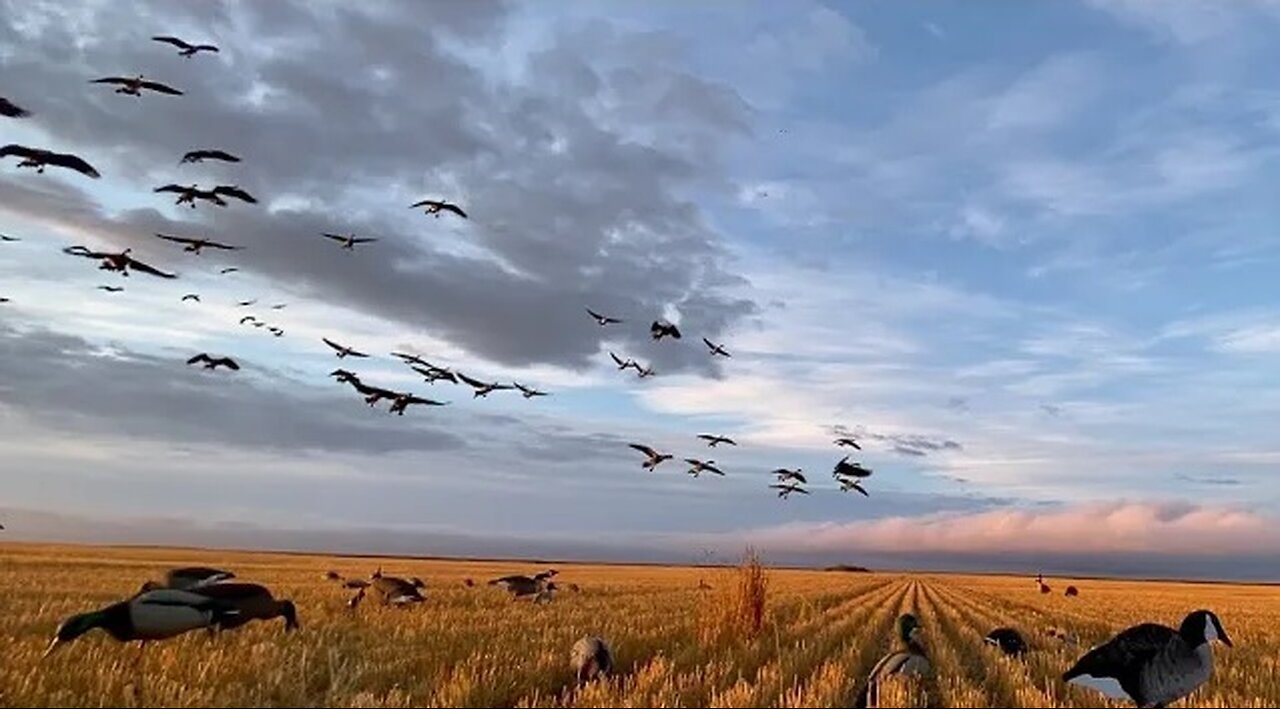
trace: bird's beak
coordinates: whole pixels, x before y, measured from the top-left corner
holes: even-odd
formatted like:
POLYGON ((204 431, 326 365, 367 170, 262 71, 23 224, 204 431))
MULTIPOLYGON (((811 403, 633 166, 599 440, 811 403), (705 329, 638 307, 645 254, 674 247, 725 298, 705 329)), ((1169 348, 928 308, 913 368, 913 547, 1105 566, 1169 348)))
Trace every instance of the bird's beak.
POLYGON ((1219 635, 1219 640, 1225 645, 1230 648, 1234 647, 1233 643, 1227 634, 1223 630, 1219 635))
POLYGON ((41 656, 42 660, 47 658, 51 655, 65 643, 59 638, 55 636, 41 656))

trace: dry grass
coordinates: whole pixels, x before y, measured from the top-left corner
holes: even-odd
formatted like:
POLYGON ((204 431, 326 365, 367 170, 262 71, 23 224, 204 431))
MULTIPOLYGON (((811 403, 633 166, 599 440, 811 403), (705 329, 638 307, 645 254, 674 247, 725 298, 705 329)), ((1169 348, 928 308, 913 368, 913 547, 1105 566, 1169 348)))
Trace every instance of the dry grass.
POLYGON ((1215 608, 1238 646, 1220 653, 1217 675, 1188 705, 1206 707, 1280 707, 1280 588, 1058 580, 1080 586, 1082 597, 1040 596, 1029 579, 877 575, 767 570, 755 565, 711 573, 694 569, 559 565, 561 585, 579 584, 582 593, 564 593, 548 605, 517 604, 492 587, 466 588, 461 581, 540 570, 531 564, 382 560, 387 573, 421 577, 428 583, 427 603, 415 609, 345 608, 346 593, 321 577, 329 568, 351 576, 366 576, 379 562, 339 557, 0 545, 0 706, 278 706, 849 707, 869 668, 889 646, 893 618, 907 609, 919 613, 936 673, 926 683, 883 686, 880 703, 893 706, 1014 707, 1099 707, 1096 697, 1065 689, 1056 678, 1081 652, 1043 634, 1048 626, 1064 627, 1086 646, 1140 619, 1174 623, 1195 607, 1215 608), (60 619, 120 599, 169 565, 223 565, 296 601, 304 629, 286 637, 280 622, 258 623, 214 637, 195 633, 148 647, 138 673, 132 668, 137 652, 94 632, 43 663, 38 657, 60 619), (568 648, 587 633, 608 637, 618 658, 615 679, 576 689, 568 663, 568 648), (983 632, 1004 623, 1024 630, 1034 650, 1024 662, 1007 660, 980 643, 983 632), (706 641, 708 602, 731 608, 733 633, 706 641), (710 592, 697 589, 702 576, 714 586, 710 592), (142 696, 134 685, 144 676, 142 696))
POLYGON ((725 573, 719 585, 719 590, 708 596, 702 607, 702 638, 705 643, 716 643, 752 641, 759 637, 765 626, 768 591, 768 579, 763 565, 758 555, 752 550, 748 550, 739 566, 725 573))

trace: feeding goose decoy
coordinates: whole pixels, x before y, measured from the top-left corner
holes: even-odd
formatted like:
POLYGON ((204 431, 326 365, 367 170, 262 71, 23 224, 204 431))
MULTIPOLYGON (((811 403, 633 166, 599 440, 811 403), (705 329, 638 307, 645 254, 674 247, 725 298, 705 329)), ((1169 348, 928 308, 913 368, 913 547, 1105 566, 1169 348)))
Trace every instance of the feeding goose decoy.
POLYGON ((1212 642, 1219 641, 1231 648, 1232 644, 1217 615, 1208 610, 1199 610, 1188 614, 1178 629, 1152 623, 1137 625, 1122 632, 1106 643, 1091 650, 1062 676, 1069 685, 1088 687, 1112 699, 1132 701, 1137 707, 1164 707, 1191 694, 1213 675, 1212 642))
POLYGON ((1015 629, 1007 627, 1001 627, 993 630, 984 637, 984 642, 999 649, 1003 654, 1014 657, 1019 657, 1025 654, 1028 649, 1027 643, 1021 634, 1015 629))
POLYGON ((681 339, 682 335, 678 327, 674 324, 661 320, 656 320, 651 324, 650 333, 652 338, 656 341, 663 339, 665 337, 670 337, 674 339, 681 339))
POLYGON ((539 397, 545 397, 550 395, 547 392, 523 385, 517 382, 513 382, 514 387, 521 392, 523 398, 528 399, 539 397))
POLYGON ((624 360, 610 350, 609 354, 611 358, 617 366, 618 370, 624 371, 630 368, 634 368, 638 371, 641 369, 637 362, 631 358, 624 360))
POLYGON ((205 160, 217 160, 226 162, 237 163, 241 161, 240 158, 225 151, 216 149, 199 149, 185 153, 179 164, 186 164, 199 163, 205 160))
POLYGON ((607 679, 613 670, 613 653, 609 646, 602 638, 593 636, 585 636, 575 642, 570 651, 570 666, 580 684, 593 681, 597 679, 607 679))
POLYGON ((456 204, 449 202, 440 200, 424 199, 411 205, 410 209, 425 208, 424 214, 433 215, 438 218, 442 212, 451 212, 465 219, 469 216, 456 204))
POLYGON ((253 620, 270 620, 283 617, 285 631, 297 630, 299 626, 295 604, 289 600, 277 600, 269 589, 258 584, 236 582, 211 584, 192 588, 191 592, 207 597, 235 610, 235 614, 221 623, 219 628, 224 630, 237 628, 253 620))
POLYGON ((188 252, 199 255, 203 249, 208 248, 218 250, 239 250, 244 247, 225 244, 208 239, 200 238, 180 237, 157 233, 155 236, 160 239, 171 242, 184 245, 184 252, 188 252))
POLYGON ((393 399, 389 409, 389 413, 400 415, 404 414, 408 406, 413 405, 444 406, 448 403, 425 398, 410 394, 404 393, 400 393, 393 399))
POLYGON ((715 448, 720 444, 724 444, 734 446, 738 446, 734 439, 724 436, 708 434, 699 434, 697 438, 707 442, 708 447, 715 448))
POLYGON ((117 641, 124 642, 139 641, 143 643, 171 638, 193 630, 222 626, 238 614, 237 610, 217 600, 189 591, 174 589, 156 589, 142 592, 125 601, 119 602, 98 610, 71 616, 59 626, 43 657, 47 657, 62 647, 96 628, 101 628, 117 641))
POLYGON ((143 586, 143 591, 165 588, 180 590, 192 590, 211 585, 225 582, 236 578, 235 574, 225 570, 208 567, 193 566, 191 567, 181 567, 170 569, 165 573, 163 582, 149 582, 143 586))
POLYGON ((214 190, 204 190, 194 183, 186 186, 171 183, 153 189, 153 193, 172 193, 178 195, 174 205, 188 204, 194 210, 197 200, 203 200, 218 206, 228 206, 214 190))
POLYGON ((919 639, 921 631, 917 618, 911 614, 904 614, 897 619, 897 649, 884 657, 873 667, 862 690, 858 696, 855 707, 864 708, 872 706, 879 706, 879 695, 880 683, 893 676, 908 676, 923 677, 931 671, 931 666, 924 647, 919 639))
POLYGON ((798 493, 807 495, 810 494, 808 490, 802 487, 797 483, 779 483, 768 486, 778 491, 777 496, 782 499, 786 499, 792 494, 798 493))
POLYGON ((354 250, 355 245, 375 242, 379 239, 372 237, 358 237, 353 233, 346 236, 330 233, 323 233, 324 237, 340 243, 342 248, 348 250, 354 250))
MULTIPOLYGON (((245 190, 236 185, 219 185, 213 188, 212 193, 218 197, 224 196, 252 204, 258 203, 257 199, 245 190)), ((224 202, 221 206, 225 206, 224 202)))
POLYGON ((548 591, 554 591, 556 585, 546 577, 531 577, 520 575, 512 575, 488 581, 489 585, 498 587, 512 594, 515 599, 532 596, 537 596, 548 591))
POLYGON ((383 575, 380 568, 372 575, 368 586, 360 589, 351 602, 353 609, 365 597, 367 592, 371 589, 381 605, 388 606, 403 606, 421 603, 426 600, 419 590, 426 585, 419 585, 402 578, 383 575))
POLYGON ((203 364, 205 369, 214 370, 221 366, 233 370, 238 370, 241 368, 236 361, 229 357, 221 357, 215 358, 206 353, 200 353, 187 360, 187 365, 203 364))
POLYGON ((54 166, 72 170, 88 177, 96 179, 101 177, 100 173, 84 159, 74 154, 57 152, 15 144, 8 144, 0 149, 0 158, 9 157, 17 157, 21 159, 17 165, 18 168, 34 168, 38 174, 42 174, 47 166, 54 166))
POLYGON ((366 358, 370 356, 366 353, 360 352, 351 347, 342 345, 327 338, 322 338, 323 342, 335 351, 337 358, 342 359, 347 357, 362 358, 366 358))
POLYGON ((777 477, 778 482, 782 483, 795 482, 801 484, 807 484, 807 480, 800 468, 794 469, 779 468, 772 471, 772 474, 777 477))
POLYGON ((100 285, 96 287, 99 290, 110 293, 116 293, 123 292, 124 290, 123 286, 104 285, 100 285))
POLYGON ((202 51, 206 51, 214 53, 219 52, 219 48, 211 44, 192 44, 173 36, 153 36, 152 40, 157 42, 169 44, 179 49, 179 55, 185 57, 189 58, 202 51))
POLYGON ((132 270, 163 278, 170 279, 177 278, 176 274, 163 272, 130 256, 132 249, 127 249, 118 253, 93 251, 78 245, 62 249, 64 254, 100 260, 99 269, 121 273, 121 275, 128 276, 132 270))
POLYGON ((602 327, 612 324, 618 324, 624 322, 623 320, 598 313, 590 308, 586 308, 586 312, 602 327))
POLYGON ((727 358, 731 358, 732 356, 722 344, 717 344, 704 337, 702 339, 704 343, 708 348, 711 355, 714 356, 721 356, 727 358))
POLYGON ((862 479, 870 477, 873 473, 872 470, 863 466, 857 462, 850 463, 847 455, 835 465, 832 476, 838 479, 843 478, 851 478, 862 479))
POLYGON ((646 460, 642 463, 641 467, 652 472, 655 471, 657 466, 664 462, 673 458, 672 454, 666 454, 660 453, 650 446, 640 444, 630 443, 629 447, 642 453, 647 456, 646 460))
POLYGON ((185 295, 181 298, 181 302, 185 302, 189 301, 200 302, 200 297, 198 294, 190 293, 185 295))
POLYGON ((29 111, 25 110, 8 99, 4 97, 0 97, 0 115, 12 118, 24 118, 30 115, 29 111))
POLYGON ((713 460, 704 461, 694 458, 687 458, 683 460, 689 465, 688 473, 695 478, 700 476, 701 473, 706 472, 721 476, 725 476, 724 472, 716 466, 713 460))
POLYGON ((511 390, 515 388, 514 386, 494 382, 489 383, 478 380, 461 373, 457 373, 457 377, 464 383, 473 388, 473 398, 483 398, 496 391, 511 390))
POLYGON ((144 89, 163 94, 179 96, 184 92, 159 82, 147 80, 140 74, 135 77, 106 77, 93 80, 89 83, 118 85, 114 93, 140 97, 144 89))
POLYGON ((1079 591, 1077 587, 1073 585, 1069 585, 1065 590, 1064 596, 1069 597, 1079 597, 1079 591))
POLYGON ((854 438, 848 437, 840 437, 835 439, 834 444, 838 447, 851 447, 857 450, 862 450, 861 446, 854 438))

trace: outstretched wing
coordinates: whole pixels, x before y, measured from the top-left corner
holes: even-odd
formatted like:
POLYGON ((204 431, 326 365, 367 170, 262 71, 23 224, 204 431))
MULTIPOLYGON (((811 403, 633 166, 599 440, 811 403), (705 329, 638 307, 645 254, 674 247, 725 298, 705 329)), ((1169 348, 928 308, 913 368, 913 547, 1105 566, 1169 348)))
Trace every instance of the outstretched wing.
POLYGON ((329 239, 345 243, 347 241, 347 237, 341 235, 330 233, 324 233, 323 236, 329 239))
POLYGON ((4 97, 0 97, 0 115, 13 118, 20 118, 30 116, 29 112, 13 103, 4 97))
POLYGON ((192 357, 187 360, 188 365, 211 361, 210 360, 210 356, 204 353, 202 353, 192 357))
POLYGON ((248 203, 257 203, 258 200, 246 191, 236 186, 219 185, 212 190, 213 194, 218 195, 224 195, 238 199, 248 203))
POLYGON ((352 244, 356 244, 369 243, 378 241, 377 237, 359 237, 351 240, 352 244))
POLYGON ((345 348, 342 346, 326 337, 323 337, 322 341, 336 351, 343 351, 345 348))
POLYGON ((99 259, 114 255, 104 252, 90 251, 87 247, 77 245, 75 246, 67 247, 62 250, 66 254, 76 256, 99 259))
POLYGON ((171 183, 154 189, 153 193, 178 193, 183 194, 189 192, 190 188, 171 183))
POLYGON ((441 205, 441 210, 452 212, 465 219, 469 217, 468 216, 465 211, 461 209, 458 205, 450 203, 445 203, 441 205))
POLYGON ((181 49, 193 49, 192 45, 174 36, 153 36, 151 40, 158 42, 169 44, 181 49))
POLYGON ((210 51, 216 53, 220 51, 218 47, 214 45, 210 44, 201 44, 195 46, 194 49, 196 51, 210 51))
POLYGON ((239 371, 240 367, 236 361, 229 357, 225 357, 218 361, 224 365, 233 370, 239 371))
POLYGON ((184 237, 180 237, 156 233, 155 236, 160 239, 176 243, 185 244, 192 244, 197 243, 198 240, 184 237))
POLYGON ((409 404, 417 404, 433 406, 442 406, 447 405, 447 402, 443 402, 439 401, 416 396, 417 395, 410 395, 405 401, 409 404))
POLYGON ((143 88, 169 95, 183 95, 182 91, 159 82, 149 81, 142 81, 140 85, 143 88))
POLYGON ((99 178, 100 174, 95 168, 82 158, 73 154, 55 153, 50 153, 44 158, 47 164, 55 165, 73 170, 92 178, 99 178))
POLYGON ((410 207, 411 209, 429 206, 434 206, 438 207, 442 204, 438 201, 429 199, 425 199, 411 205, 410 207))
POLYGON ((457 375, 459 379, 463 382, 474 388, 480 389, 488 386, 487 383, 477 380, 459 372, 457 375))
POLYGON ((124 85, 128 85, 133 83, 133 80, 122 77, 105 77, 90 81, 90 83, 101 84, 124 85))
POLYGON ((36 157, 40 155, 40 151, 24 146, 16 144, 9 144, 0 149, 0 158, 13 156, 26 159, 36 157))
POLYGON ((178 276, 173 273, 164 272, 136 259, 128 258, 129 268, 158 277, 169 279, 173 279, 178 276))
POLYGON ((649 446, 645 445, 631 443, 633 444, 628 444, 629 447, 645 454, 650 457, 658 457, 659 453, 649 446))

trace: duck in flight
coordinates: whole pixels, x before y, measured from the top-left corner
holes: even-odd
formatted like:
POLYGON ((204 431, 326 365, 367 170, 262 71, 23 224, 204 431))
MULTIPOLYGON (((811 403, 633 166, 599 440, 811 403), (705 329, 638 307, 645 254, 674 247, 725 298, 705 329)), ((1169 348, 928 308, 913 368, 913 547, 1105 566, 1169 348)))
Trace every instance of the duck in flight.
POLYGON ((473 398, 483 398, 496 391, 509 390, 516 388, 510 385, 495 383, 488 383, 469 377, 459 372, 457 376, 462 382, 470 386, 474 389, 473 398))
POLYGON ((11 118, 24 118, 30 115, 29 111, 22 108, 4 97, 0 96, 0 115, 11 118))
POLYGON ((587 307, 586 312, 596 321, 599 326, 604 327, 613 324, 618 324, 624 322, 623 320, 608 316, 603 315, 587 307))
POLYGON ((130 256, 131 248, 118 253, 93 251, 79 245, 62 249, 65 254, 101 260, 99 269, 104 270, 118 272, 125 276, 129 275, 132 270, 163 278, 170 279, 177 278, 176 274, 163 272, 130 256))
POLYGON ((834 444, 838 447, 850 447, 858 450, 862 450, 860 444, 854 439, 850 437, 840 437, 835 439, 834 444))
POLYGON ((704 337, 702 339, 704 343, 708 348, 711 355, 713 356, 721 356, 729 359, 732 356, 725 348, 723 344, 717 344, 704 337))
POLYGON ((538 390, 521 384, 517 382, 513 382, 514 387, 521 392, 523 398, 528 399, 549 396, 547 392, 538 390))
POLYGON ((229 357, 213 357, 206 353, 200 353, 187 360, 187 365, 203 364, 204 369, 215 370, 219 367, 225 367, 229 369, 238 371, 240 367, 236 361, 229 357))
POLYGON ((225 244, 207 239, 199 238, 180 237, 157 233, 155 236, 160 239, 184 245, 184 252, 189 252, 198 255, 206 248, 218 250, 239 250, 243 248, 239 246, 225 244))
POLYGON ((213 149, 199 149, 186 152, 179 163, 184 164, 200 163, 206 160, 217 160, 225 162, 236 163, 241 162, 240 158, 223 150, 213 149))
POLYGON ((9 144, 0 149, 0 158, 9 157, 22 158, 16 167, 23 168, 34 168, 38 174, 42 174, 47 166, 54 166, 72 170, 88 177, 96 179, 101 177, 99 172, 85 160, 76 155, 68 153, 61 153, 15 144, 9 144))
POLYGON ((629 447, 642 453, 647 457, 640 467, 650 471, 655 471, 657 466, 664 462, 673 458, 673 455, 660 453, 650 446, 631 443, 629 447))
POLYGON ((696 437, 707 442, 708 447, 714 448, 721 444, 737 446, 736 440, 724 436, 708 434, 700 434, 696 437))
POLYGON ((653 340, 659 341, 666 337, 670 337, 674 339, 681 339, 682 335, 679 329, 675 324, 660 320, 656 320, 651 324, 650 333, 653 340))
POLYGON ((146 80, 144 76, 140 74, 135 77, 106 77, 93 80, 89 83, 118 85, 114 93, 140 97, 143 91, 147 90, 163 94, 178 96, 183 95, 183 92, 160 82, 146 80))
POLYGON ((778 491, 778 497, 781 499, 786 499, 792 494, 798 493, 807 495, 810 494, 808 490, 795 483, 776 483, 769 486, 770 488, 778 491))
POLYGON ((179 49, 179 55, 184 57, 189 58, 202 51, 218 53, 220 49, 216 46, 211 44, 192 44, 173 36, 153 36, 152 40, 157 42, 169 44, 179 49))
POLYGON ((721 476, 726 475, 723 471, 715 465, 713 460, 704 461, 694 458, 687 458, 683 460, 689 465, 688 473, 695 478, 700 476, 701 473, 706 472, 721 476))
POLYGON ((433 215, 438 218, 442 212, 451 212, 465 219, 469 216, 456 204, 441 200, 424 199, 411 205, 410 209, 425 208, 424 214, 433 215))
POLYGON ((395 396, 392 401, 389 412, 395 414, 402 416, 409 405, 445 406, 448 403, 420 397, 407 393, 400 393, 395 396))
POLYGON ((327 338, 322 338, 323 342, 335 351, 337 358, 342 359, 347 357, 362 358, 368 358, 369 354, 358 351, 351 347, 342 345, 327 338))
POLYGON ((104 285, 100 285, 96 288, 99 290, 110 293, 114 293, 123 292, 124 290, 123 286, 104 285))
POLYGON ((342 248, 348 250, 354 250, 355 245, 375 242, 379 239, 372 237, 358 237, 353 233, 346 236, 330 233, 324 233, 323 237, 339 242, 342 248))

